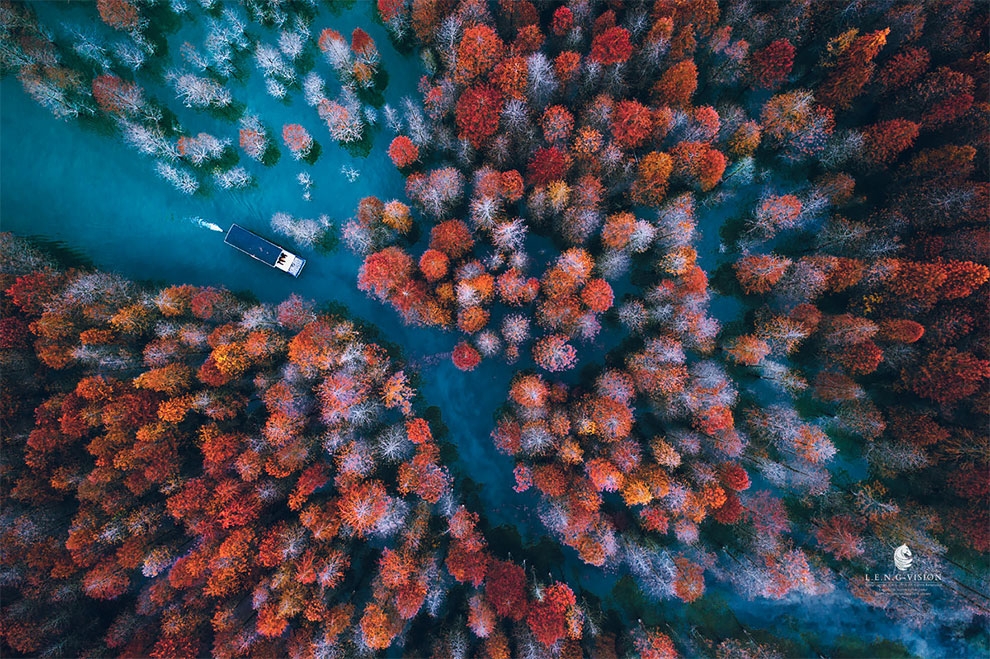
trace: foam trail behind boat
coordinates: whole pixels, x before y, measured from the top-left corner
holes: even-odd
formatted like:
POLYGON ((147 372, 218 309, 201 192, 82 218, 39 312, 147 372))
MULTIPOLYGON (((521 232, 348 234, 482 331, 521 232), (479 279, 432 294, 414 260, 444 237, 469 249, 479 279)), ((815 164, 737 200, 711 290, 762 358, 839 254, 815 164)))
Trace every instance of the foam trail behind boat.
POLYGON ((194 224, 203 228, 206 229, 217 232, 224 232, 224 230, 218 225, 214 223, 206 221, 201 218, 197 217, 189 217, 188 220, 194 224))

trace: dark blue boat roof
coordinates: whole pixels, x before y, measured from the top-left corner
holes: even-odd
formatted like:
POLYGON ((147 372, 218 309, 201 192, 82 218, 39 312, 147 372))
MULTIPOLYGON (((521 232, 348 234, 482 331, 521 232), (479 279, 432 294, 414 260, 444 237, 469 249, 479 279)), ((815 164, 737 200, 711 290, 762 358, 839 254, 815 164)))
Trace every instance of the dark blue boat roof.
POLYGON ((233 223, 224 239, 226 243, 273 267, 276 265, 278 258, 282 252, 282 248, 233 223))

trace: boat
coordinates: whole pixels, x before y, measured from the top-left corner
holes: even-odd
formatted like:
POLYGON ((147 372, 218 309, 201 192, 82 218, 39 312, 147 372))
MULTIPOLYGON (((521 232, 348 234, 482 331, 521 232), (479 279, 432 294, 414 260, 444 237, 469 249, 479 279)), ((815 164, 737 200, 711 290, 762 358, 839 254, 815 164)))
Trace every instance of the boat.
POLYGON ((257 260, 293 276, 298 277, 306 263, 306 260, 236 224, 231 225, 225 237, 224 242, 257 260))

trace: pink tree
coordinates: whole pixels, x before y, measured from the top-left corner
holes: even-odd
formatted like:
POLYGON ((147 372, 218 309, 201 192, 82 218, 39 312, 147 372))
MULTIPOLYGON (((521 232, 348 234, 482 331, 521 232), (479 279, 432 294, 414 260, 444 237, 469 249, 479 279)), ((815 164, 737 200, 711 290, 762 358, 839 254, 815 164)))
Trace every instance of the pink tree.
POLYGON ((283 140, 292 153, 297 160, 305 159, 310 153, 314 143, 312 138, 303 126, 297 124, 286 124, 283 128, 282 134, 283 140))
POLYGON ((551 372, 558 372, 573 368, 576 362, 576 350, 567 341, 567 337, 560 334, 554 334, 542 338, 535 343, 533 350, 533 359, 544 369, 551 372))

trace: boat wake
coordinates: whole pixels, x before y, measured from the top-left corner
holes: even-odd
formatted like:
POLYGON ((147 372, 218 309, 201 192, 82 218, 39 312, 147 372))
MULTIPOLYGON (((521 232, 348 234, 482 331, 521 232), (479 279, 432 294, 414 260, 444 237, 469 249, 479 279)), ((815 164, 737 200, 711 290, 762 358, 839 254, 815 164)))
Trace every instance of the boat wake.
POLYGON ((217 232, 224 232, 224 229, 218 225, 214 223, 206 221, 201 218, 197 217, 189 217, 188 220, 194 224, 202 228, 217 232))

